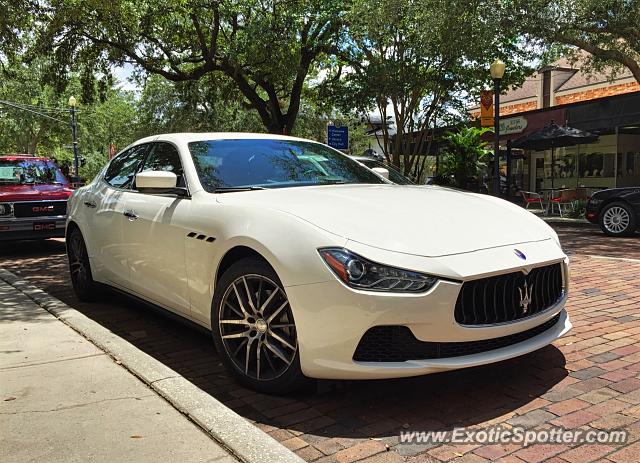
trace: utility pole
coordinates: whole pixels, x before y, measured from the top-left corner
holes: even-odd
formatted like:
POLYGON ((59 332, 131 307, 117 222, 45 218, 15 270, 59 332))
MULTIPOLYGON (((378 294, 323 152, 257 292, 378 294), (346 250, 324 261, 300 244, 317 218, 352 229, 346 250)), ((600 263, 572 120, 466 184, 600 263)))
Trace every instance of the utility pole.
POLYGON ((76 111, 76 107, 77 101, 75 97, 71 96, 68 101, 70 107, 71 121, 72 136, 72 140, 74 159, 74 175, 71 179, 72 183, 79 183, 79 157, 78 153, 77 132, 76 111))

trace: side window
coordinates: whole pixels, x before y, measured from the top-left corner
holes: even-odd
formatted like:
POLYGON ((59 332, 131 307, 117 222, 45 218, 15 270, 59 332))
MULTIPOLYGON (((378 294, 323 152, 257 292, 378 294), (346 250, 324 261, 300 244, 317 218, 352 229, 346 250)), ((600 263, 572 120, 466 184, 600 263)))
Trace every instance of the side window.
POLYGON ((159 143, 161 142, 153 144, 149 154, 140 172, 151 171, 166 171, 175 173, 177 177, 177 187, 186 187, 186 183, 184 177, 184 172, 177 149, 172 145, 168 143, 159 143))
POLYGON ((131 189, 134 177, 147 151, 148 145, 139 145, 128 150, 113 159, 106 172, 104 178, 105 181, 116 188, 131 189))

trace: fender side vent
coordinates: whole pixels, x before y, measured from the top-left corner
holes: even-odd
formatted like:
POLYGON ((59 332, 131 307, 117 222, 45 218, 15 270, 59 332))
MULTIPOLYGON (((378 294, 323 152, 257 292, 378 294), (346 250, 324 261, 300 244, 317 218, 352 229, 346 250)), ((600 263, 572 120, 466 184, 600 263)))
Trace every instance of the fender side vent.
POLYGON ((191 232, 187 234, 187 237, 192 238, 194 238, 201 241, 205 241, 208 243, 213 243, 216 239, 215 237, 207 236, 203 234, 199 234, 196 232, 191 232))

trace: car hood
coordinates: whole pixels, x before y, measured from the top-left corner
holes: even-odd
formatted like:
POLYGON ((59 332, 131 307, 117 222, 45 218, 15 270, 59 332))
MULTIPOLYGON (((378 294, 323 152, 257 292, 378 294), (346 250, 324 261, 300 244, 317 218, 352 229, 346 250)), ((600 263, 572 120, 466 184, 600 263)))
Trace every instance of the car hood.
POLYGON ((54 200, 62 200, 67 199, 73 191, 67 185, 61 184, 24 184, 22 185, 0 185, 0 201, 4 202, 31 201, 54 200))
POLYGON ((488 196, 433 186, 361 185, 329 185, 323 186, 287 188, 224 194, 217 197, 218 201, 224 204, 253 205, 257 207, 274 209, 291 214, 339 236, 371 246, 403 253, 433 257, 463 253, 500 246, 551 239, 554 234, 547 225, 531 213, 511 203, 488 196))

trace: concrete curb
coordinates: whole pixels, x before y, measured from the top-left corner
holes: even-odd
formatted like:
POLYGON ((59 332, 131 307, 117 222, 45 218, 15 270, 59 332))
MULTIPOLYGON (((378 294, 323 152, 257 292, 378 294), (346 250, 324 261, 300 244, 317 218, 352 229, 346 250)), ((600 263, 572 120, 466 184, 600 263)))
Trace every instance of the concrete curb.
POLYGON ((22 293, 114 358, 124 367, 139 378, 176 408, 199 426, 217 442, 235 456, 245 463, 303 463, 302 459, 239 415, 174 371, 86 316, 43 291, 31 285, 5 269, 0 268, 0 279, 22 293))

